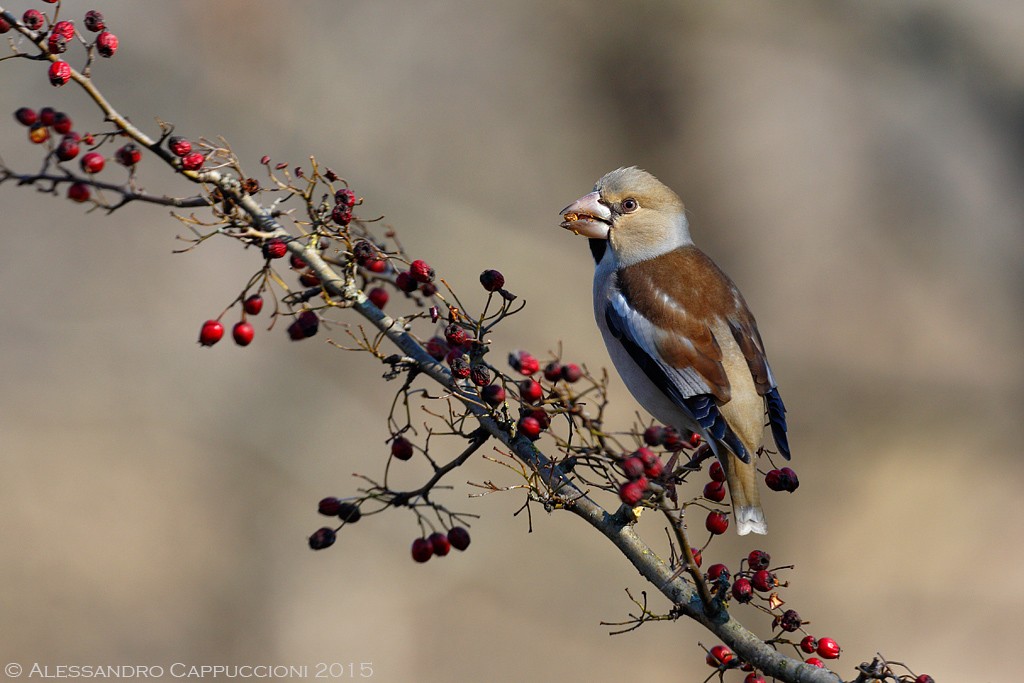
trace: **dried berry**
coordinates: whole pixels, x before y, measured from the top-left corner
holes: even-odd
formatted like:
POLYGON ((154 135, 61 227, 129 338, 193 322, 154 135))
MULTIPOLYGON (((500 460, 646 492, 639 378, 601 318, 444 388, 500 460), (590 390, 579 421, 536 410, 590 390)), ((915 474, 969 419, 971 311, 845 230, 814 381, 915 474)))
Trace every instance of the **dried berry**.
POLYGON ((395 284, 398 289, 406 293, 411 293, 416 291, 418 287, 418 284, 409 271, 402 271, 396 277, 395 284))
POLYGON ((487 366, 482 363, 476 363, 471 366, 470 379, 476 386, 485 387, 489 385, 491 381, 491 375, 487 366))
POLYGON ((755 571, 767 569, 770 565, 771 559, 770 555, 766 552, 761 550, 753 550, 748 555, 748 564, 751 570, 755 571))
POLYGON ((802 651, 808 654, 812 654, 816 652, 817 646, 817 640, 811 635, 807 635, 800 642, 799 646, 802 651))
POLYGON ((96 48, 101 56, 107 58, 112 57, 118 48, 119 42, 116 36, 108 31, 103 31, 96 37, 96 48))
POLYGON ((432 282, 435 278, 435 271, 429 264, 422 260, 414 260, 410 265, 410 273, 415 280, 420 283, 427 283, 432 282))
POLYGON ((761 592, 767 592, 773 589, 776 585, 776 577, 770 572, 764 569, 757 571, 751 576, 752 587, 761 592))
POLYGON ((98 10, 90 10, 86 12, 84 19, 84 24, 87 29, 92 32, 99 32, 105 29, 104 17, 98 10))
POLYGON ((653 425, 644 430, 643 439, 646 444, 653 447, 662 445, 665 441, 666 431, 664 427, 657 425, 653 425))
POLYGON ((449 345, 454 346, 465 344, 468 339, 468 336, 464 328, 455 323, 450 323, 444 330, 445 339, 449 345))
POLYGON ((505 283, 505 278, 498 270, 486 270, 480 274, 480 282, 486 291, 493 292, 501 289, 505 283))
POLYGON ((36 144, 40 144, 47 141, 50 137, 49 129, 40 121, 30 127, 28 136, 30 141, 36 144))
POLYGON ((332 209, 331 218, 334 222, 342 226, 347 225, 351 222, 353 216, 351 207, 342 204, 338 204, 332 209))
POLYGON ((778 619, 778 625, 783 631, 792 632, 798 631, 803 623, 798 613, 794 610, 786 610, 778 619))
POLYGON ((336 204, 346 207, 353 207, 356 203, 356 195, 351 189, 347 188, 339 189, 335 194, 335 200, 336 204))

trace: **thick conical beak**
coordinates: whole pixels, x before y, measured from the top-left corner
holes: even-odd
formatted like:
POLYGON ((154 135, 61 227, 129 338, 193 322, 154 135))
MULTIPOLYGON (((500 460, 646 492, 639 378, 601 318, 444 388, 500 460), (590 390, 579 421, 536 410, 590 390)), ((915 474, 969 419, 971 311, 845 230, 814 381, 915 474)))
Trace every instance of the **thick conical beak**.
POLYGON ((607 206, 600 203, 600 194, 595 191, 584 196, 560 212, 564 220, 560 225, 566 229, 583 236, 594 239, 607 239, 611 225, 611 213, 607 206))

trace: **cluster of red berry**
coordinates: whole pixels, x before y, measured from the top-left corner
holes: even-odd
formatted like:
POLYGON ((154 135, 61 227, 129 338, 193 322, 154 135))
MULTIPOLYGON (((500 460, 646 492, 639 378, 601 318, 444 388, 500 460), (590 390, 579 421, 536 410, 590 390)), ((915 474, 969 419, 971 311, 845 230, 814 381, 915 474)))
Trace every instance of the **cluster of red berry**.
POLYGON ((411 549, 412 558, 417 562, 424 563, 434 556, 442 557, 447 555, 452 547, 460 551, 466 550, 470 543, 470 537, 468 532, 465 528, 456 526, 446 533, 435 532, 426 537, 421 537, 414 540, 411 549))
MULTIPOLYGON (((23 14, 20 23, 24 28, 36 33, 34 39, 38 41, 45 38, 47 52, 51 57, 48 75, 50 83, 55 86, 62 86, 72 78, 72 68, 67 62, 56 56, 64 54, 77 35, 86 49, 90 59, 93 51, 106 58, 112 57, 119 48, 119 39, 107 29, 103 15, 94 9, 86 12, 83 23, 88 31, 97 35, 91 41, 77 31, 73 21, 64 20, 58 21, 47 27, 48 20, 45 14, 36 9, 28 9, 23 14)), ((0 16, 0 34, 8 33, 14 26, 0 16)))

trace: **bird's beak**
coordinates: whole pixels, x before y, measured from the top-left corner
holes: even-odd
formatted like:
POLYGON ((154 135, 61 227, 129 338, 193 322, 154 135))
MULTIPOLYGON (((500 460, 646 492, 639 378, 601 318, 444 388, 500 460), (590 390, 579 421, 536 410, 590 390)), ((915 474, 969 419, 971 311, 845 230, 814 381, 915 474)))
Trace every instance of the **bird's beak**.
POLYGON ((584 196, 560 212, 564 220, 560 225, 576 234, 595 239, 608 239, 612 215, 608 207, 600 203, 600 194, 595 191, 584 196))

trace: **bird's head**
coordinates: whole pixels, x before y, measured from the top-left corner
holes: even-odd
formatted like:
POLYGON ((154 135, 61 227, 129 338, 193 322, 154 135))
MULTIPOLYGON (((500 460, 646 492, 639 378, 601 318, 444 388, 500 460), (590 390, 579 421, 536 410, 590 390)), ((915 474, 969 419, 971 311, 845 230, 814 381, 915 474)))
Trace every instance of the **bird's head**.
POLYGON ((620 265, 627 265, 658 256, 691 242, 683 204, 675 193, 650 173, 635 167, 620 168, 605 175, 596 184, 593 191, 562 210, 563 221, 561 227, 588 238, 609 241, 620 265))

